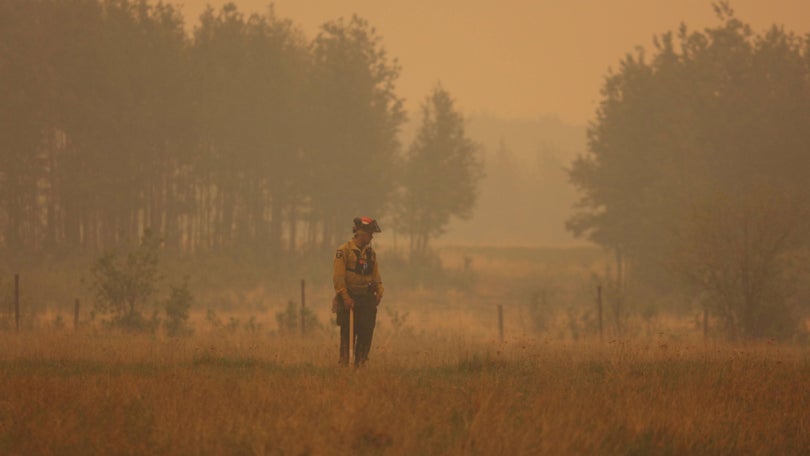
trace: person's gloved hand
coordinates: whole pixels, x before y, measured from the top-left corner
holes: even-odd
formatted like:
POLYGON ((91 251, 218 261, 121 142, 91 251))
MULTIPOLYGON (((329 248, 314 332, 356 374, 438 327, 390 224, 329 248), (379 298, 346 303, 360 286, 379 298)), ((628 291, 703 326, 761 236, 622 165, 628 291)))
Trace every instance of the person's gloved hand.
POLYGON ((349 310, 353 309, 353 308, 355 304, 354 299, 349 296, 343 296, 343 301, 345 309, 349 310))

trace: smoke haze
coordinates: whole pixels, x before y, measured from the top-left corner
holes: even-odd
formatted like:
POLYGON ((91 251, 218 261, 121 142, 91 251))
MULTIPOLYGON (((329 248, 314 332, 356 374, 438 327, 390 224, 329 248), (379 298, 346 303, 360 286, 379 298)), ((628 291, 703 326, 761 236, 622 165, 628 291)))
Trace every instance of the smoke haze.
MULTIPOLYGON (((653 36, 668 30, 676 30, 682 22, 697 30, 718 24, 710 0, 680 0, 552 1, 506 0, 498 2, 472 2, 465 0, 421 0, 399 1, 357 0, 280 0, 273 2, 277 16, 293 20, 309 36, 314 36, 320 25, 329 20, 356 14, 368 20, 378 30, 390 55, 398 59, 403 67, 397 90, 406 99, 407 107, 412 112, 438 80, 457 98, 460 109, 470 113, 482 112, 509 118, 530 118, 551 114, 568 123, 583 125, 592 118, 599 99, 599 91, 607 70, 637 46, 650 47, 653 36)), ((799 32, 810 29, 810 2, 803 0, 735 0, 730 3, 740 19, 750 24, 757 32, 776 24, 799 32)), ((225 0, 185 0, 182 4, 188 27, 193 25, 208 3, 216 9, 229 2, 225 0)), ((266 0, 235 0, 235 4, 246 14, 266 11, 270 2, 266 0)))

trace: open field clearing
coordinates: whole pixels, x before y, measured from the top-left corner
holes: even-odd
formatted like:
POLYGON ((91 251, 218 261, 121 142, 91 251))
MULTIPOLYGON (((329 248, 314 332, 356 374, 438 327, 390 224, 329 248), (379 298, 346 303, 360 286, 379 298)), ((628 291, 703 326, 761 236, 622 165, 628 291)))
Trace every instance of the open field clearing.
POLYGON ((424 333, 392 336, 382 330, 368 367, 358 369, 339 368, 335 362, 336 338, 325 333, 308 339, 211 331, 179 339, 86 332, 39 331, 1 334, 0 375, 0 454, 610 454, 807 454, 810 449, 810 357, 806 349, 764 344, 741 347, 611 341, 570 343, 538 339, 507 339, 503 344, 457 334, 424 333))
POLYGON ((556 454, 810 454, 810 349, 800 343, 728 344, 712 315, 704 335, 699 307, 672 314, 661 306, 648 313, 644 297, 631 300, 621 336, 609 311, 612 298, 605 296, 604 338, 597 331, 595 286, 605 269, 605 256, 596 249, 479 249, 443 250, 444 279, 455 286, 405 287, 394 274, 378 314, 370 363, 360 370, 337 366, 337 331, 328 307, 332 291, 324 270, 307 279, 306 306, 316 321, 302 338, 297 322, 284 328, 278 315, 299 312, 300 281, 272 284, 244 278, 244 287, 216 274, 197 279, 188 336, 172 338, 163 330, 130 335, 106 328, 100 317, 93 318, 91 298, 83 296, 78 329, 73 328, 72 299, 59 298, 54 277, 24 275, 22 330, 15 332, 12 314, 3 314, 0 335, 0 454, 178 454, 316 455, 345 454, 435 455, 556 454), (500 342, 498 307, 503 311, 504 342, 500 342), (41 305, 39 312, 25 311, 28 303, 41 305))

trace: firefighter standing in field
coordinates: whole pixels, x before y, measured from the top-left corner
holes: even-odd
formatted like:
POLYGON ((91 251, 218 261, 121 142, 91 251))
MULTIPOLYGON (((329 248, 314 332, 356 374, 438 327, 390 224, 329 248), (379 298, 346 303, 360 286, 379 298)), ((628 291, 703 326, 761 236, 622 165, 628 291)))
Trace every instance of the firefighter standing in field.
POLYGON ((338 248, 335 255, 333 271, 333 282, 335 290, 335 299, 333 303, 333 311, 337 313, 337 323, 340 327, 340 356, 339 360, 342 365, 347 365, 349 361, 349 310, 354 308, 354 322, 355 352, 355 365, 360 366, 367 361, 371 345, 376 319, 377 308, 382 298, 384 290, 382 284, 375 252, 370 244, 374 234, 382 231, 374 218, 358 217, 354 219, 353 238, 338 248))

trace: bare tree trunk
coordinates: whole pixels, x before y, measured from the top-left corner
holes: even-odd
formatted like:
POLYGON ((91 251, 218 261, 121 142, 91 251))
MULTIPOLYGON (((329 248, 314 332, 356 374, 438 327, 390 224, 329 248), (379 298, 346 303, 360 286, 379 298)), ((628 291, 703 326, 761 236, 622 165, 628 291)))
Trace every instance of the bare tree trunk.
POLYGON ((297 205, 293 202, 289 205, 288 214, 289 229, 288 244, 288 253, 294 253, 297 249, 297 236, 298 222, 297 205))
POLYGON ((283 203, 284 199, 281 191, 278 190, 273 193, 272 198, 271 212, 269 230, 268 248, 271 255, 279 255, 281 251, 282 228, 283 210, 283 203))

